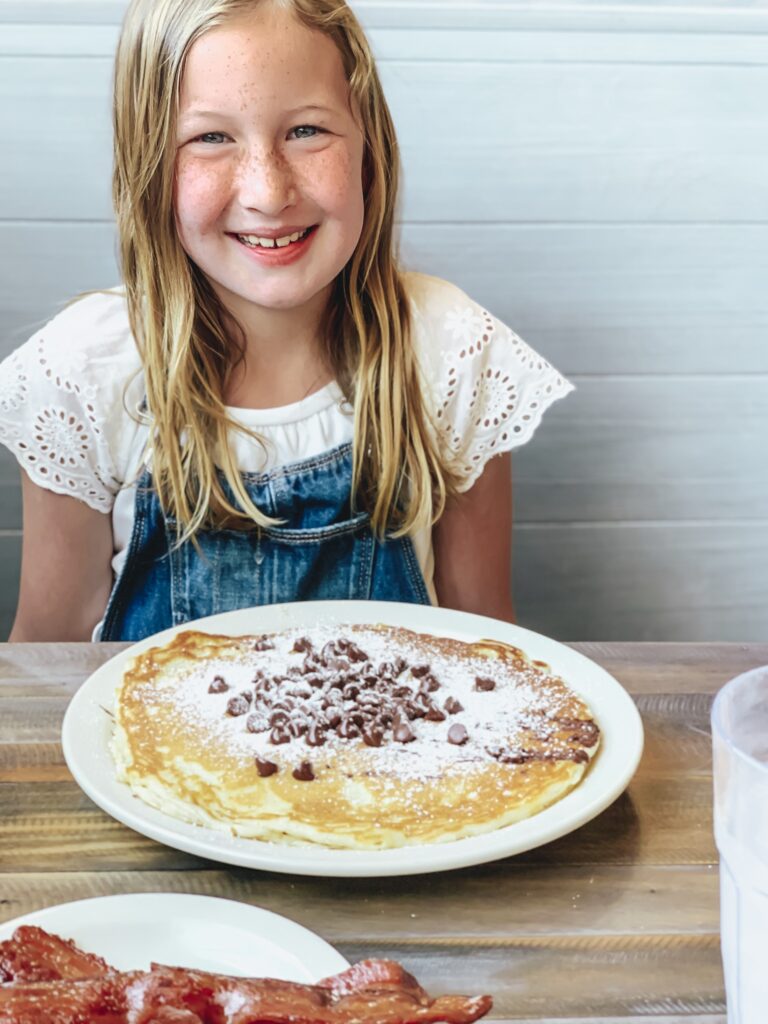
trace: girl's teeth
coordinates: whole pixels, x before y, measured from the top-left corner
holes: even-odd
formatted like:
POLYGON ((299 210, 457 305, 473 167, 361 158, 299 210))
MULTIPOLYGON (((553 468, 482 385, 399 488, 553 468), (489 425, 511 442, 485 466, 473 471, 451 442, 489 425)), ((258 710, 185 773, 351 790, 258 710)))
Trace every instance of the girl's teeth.
POLYGON ((307 234, 309 229, 302 232, 297 232, 291 235, 276 239, 264 238, 258 236, 248 235, 238 235, 239 240, 252 247, 263 247, 268 248, 281 247, 285 247, 291 243, 299 240, 307 234))

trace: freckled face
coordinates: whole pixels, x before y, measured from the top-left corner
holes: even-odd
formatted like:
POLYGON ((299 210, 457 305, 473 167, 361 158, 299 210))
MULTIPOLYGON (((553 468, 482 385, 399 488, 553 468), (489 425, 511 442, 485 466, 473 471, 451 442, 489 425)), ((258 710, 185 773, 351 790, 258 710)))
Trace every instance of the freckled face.
POLYGON ((339 51, 328 37, 304 26, 290 13, 265 4, 247 17, 210 30, 191 46, 182 79, 178 120, 175 192, 175 214, 180 243, 231 312, 249 317, 260 307, 267 309, 296 309, 310 302, 332 282, 350 258, 359 240, 363 221, 362 170, 363 138, 350 109, 348 88, 339 51))

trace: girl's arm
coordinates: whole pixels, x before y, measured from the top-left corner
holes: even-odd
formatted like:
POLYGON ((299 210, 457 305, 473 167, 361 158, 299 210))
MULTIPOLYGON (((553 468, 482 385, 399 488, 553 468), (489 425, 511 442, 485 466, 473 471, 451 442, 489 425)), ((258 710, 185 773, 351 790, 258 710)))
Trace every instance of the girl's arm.
POLYGON ((435 564, 434 580, 439 606, 486 615, 509 622, 515 622, 511 585, 511 542, 512 520, 511 455, 506 454, 491 458, 481 476, 467 492, 449 502, 443 515, 433 529, 433 544, 435 564))
POLYGON ((10 637, 10 641, 87 641, 103 615, 112 585, 111 559, 113 552, 111 517, 91 508, 76 498, 57 494, 36 485, 22 471, 23 515, 23 537, 20 590, 16 616, 10 637))

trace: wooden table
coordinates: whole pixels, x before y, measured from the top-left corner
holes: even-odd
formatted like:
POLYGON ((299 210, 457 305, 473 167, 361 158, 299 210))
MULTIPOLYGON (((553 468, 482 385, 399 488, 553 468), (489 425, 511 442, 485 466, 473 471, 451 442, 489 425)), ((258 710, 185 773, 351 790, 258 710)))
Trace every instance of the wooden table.
POLYGON ((162 846, 129 830, 96 808, 74 784, 64 764, 59 743, 61 721, 68 700, 89 673, 124 646, 119 644, 0 645, 0 921, 59 902, 105 894, 148 891, 191 892, 231 897, 282 913, 322 935, 351 960, 378 955, 399 959, 432 991, 489 992, 495 997, 494 1018, 509 1021, 726 1024, 718 934, 718 870, 711 828, 711 766, 709 711, 713 693, 732 675, 768 661, 768 645, 573 644, 615 676, 637 700, 647 733, 642 765, 626 793, 592 823, 545 847, 500 862, 442 874, 388 879, 319 879, 278 875, 222 866, 162 846))

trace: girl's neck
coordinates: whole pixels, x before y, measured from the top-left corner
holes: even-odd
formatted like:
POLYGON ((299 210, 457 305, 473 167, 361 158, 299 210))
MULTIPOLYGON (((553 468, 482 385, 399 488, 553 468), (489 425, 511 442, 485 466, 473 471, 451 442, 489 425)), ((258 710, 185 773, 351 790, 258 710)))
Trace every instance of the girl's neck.
POLYGON ((245 333, 245 358, 233 371, 227 383, 224 399, 227 405, 245 408, 274 408, 298 402, 327 384, 334 376, 327 362, 323 340, 320 335, 320 324, 327 297, 320 295, 312 303, 297 309, 279 310, 255 308, 251 305, 228 302, 228 306, 245 333))

